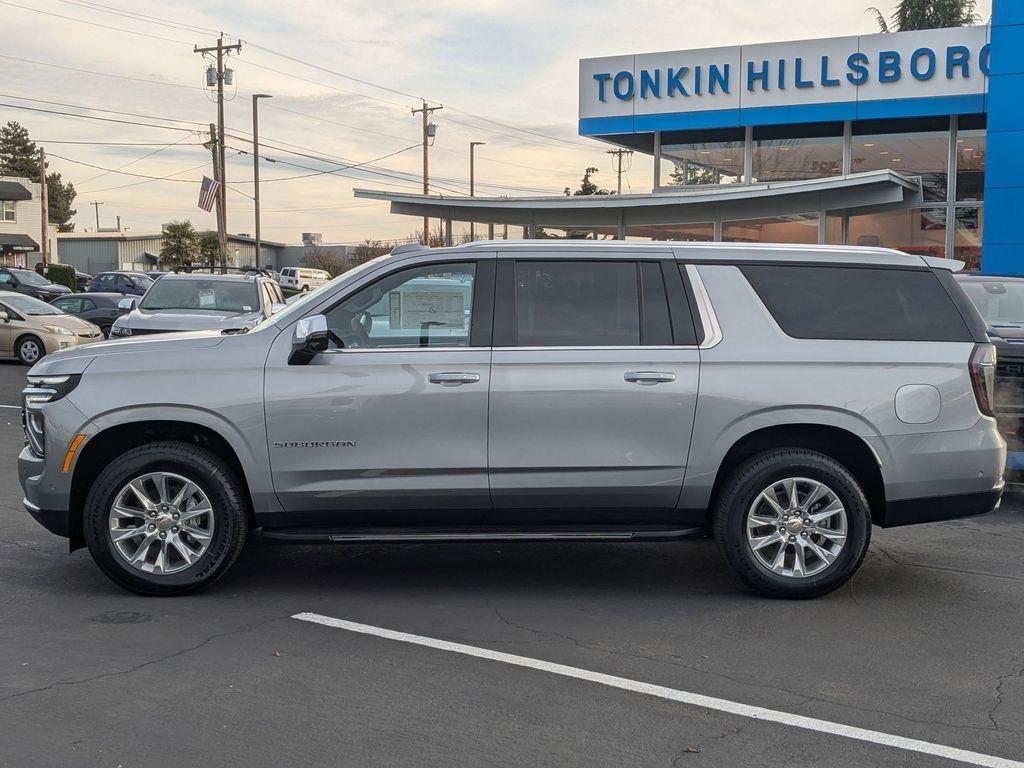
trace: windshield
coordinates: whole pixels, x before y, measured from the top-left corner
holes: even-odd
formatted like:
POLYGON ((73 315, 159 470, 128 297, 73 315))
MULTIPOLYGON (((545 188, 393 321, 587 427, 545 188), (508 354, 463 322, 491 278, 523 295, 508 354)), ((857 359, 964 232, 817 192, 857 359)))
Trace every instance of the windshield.
POLYGON ((152 286, 155 281, 147 275, 139 273, 130 273, 131 278, 135 281, 138 286, 147 289, 152 286))
POLYGON ((11 296, 9 295, 4 297, 3 302, 22 315, 32 316, 65 315, 66 313, 43 301, 25 295, 11 296))
POLYGON ((34 286, 45 286, 51 284, 48 280, 32 270, 20 269, 11 269, 10 271, 16 278, 19 282, 34 286))
POLYGON ((1024 282, 1004 282, 996 280, 966 281, 960 283, 989 326, 1024 325, 1024 282))
POLYGON ((154 282, 140 303, 140 308, 148 310, 166 310, 170 309, 200 311, 212 311, 237 313, 258 311, 260 307, 257 287, 254 281, 192 278, 164 278, 154 282))

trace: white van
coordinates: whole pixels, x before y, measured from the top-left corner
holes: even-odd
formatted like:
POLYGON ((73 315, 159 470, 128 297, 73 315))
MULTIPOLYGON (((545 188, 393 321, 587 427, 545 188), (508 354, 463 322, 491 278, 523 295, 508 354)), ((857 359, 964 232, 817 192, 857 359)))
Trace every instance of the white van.
POLYGON ((304 292, 318 288, 325 284, 331 279, 329 273, 323 270, 294 267, 281 269, 279 283, 281 287, 304 292))

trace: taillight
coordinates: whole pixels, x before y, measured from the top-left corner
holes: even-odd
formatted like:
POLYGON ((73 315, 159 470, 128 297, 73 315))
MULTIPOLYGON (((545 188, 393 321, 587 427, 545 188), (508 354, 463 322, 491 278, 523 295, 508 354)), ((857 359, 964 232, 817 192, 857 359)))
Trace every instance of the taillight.
POLYGON ((972 385, 979 410, 984 416, 994 416, 992 407, 993 401, 996 361, 996 347, 991 344, 979 344, 975 346, 969 365, 972 385))

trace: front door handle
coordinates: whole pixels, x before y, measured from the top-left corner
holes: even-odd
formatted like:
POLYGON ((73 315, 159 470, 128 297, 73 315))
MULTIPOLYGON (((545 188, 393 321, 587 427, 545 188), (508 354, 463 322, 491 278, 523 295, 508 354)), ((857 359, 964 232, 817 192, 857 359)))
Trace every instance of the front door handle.
POLYGON ((645 385, 652 385, 662 383, 672 382, 676 380, 676 374, 671 372, 643 371, 624 373, 624 381, 645 385))
POLYGON ((476 373, 460 372, 441 372, 428 374, 428 382, 436 384, 440 384, 444 386, 458 386, 464 384, 478 383, 481 379, 480 375, 476 373))

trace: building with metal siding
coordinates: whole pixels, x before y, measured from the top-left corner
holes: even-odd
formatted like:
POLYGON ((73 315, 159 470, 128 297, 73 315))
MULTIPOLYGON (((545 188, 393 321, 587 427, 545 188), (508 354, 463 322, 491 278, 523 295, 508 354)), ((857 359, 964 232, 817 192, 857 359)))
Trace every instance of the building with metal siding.
MULTIPOLYGON (((61 233, 57 239, 57 249, 59 260, 89 274, 117 270, 142 271, 158 269, 159 254, 163 246, 163 233, 92 232, 88 233, 61 233)), ((261 246, 263 264, 256 265, 255 239, 240 235, 231 235, 228 239, 228 266, 236 267, 269 266, 277 268, 280 253, 286 248, 282 243, 262 241, 261 246)))

